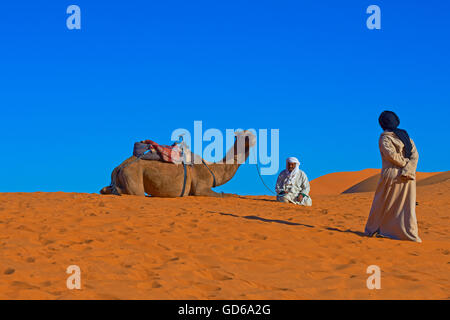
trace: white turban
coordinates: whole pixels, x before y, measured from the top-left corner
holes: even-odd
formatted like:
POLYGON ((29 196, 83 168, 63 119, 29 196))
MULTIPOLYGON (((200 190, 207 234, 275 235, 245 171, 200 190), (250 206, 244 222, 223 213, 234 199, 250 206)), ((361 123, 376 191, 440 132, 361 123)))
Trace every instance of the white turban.
MULTIPOLYGON (((286 181, 286 183, 291 183, 296 177, 299 173, 299 167, 300 163, 298 159, 295 157, 288 157, 286 161, 286 167, 288 167, 288 164, 291 163, 296 163, 296 167, 290 172, 288 172, 288 177, 286 181)), ((286 170, 288 171, 287 168, 286 170)))
POLYGON ((298 168, 298 164, 299 166, 300 164, 299 160, 295 157, 288 157, 286 161, 286 164, 291 163, 296 163, 297 165, 298 168))

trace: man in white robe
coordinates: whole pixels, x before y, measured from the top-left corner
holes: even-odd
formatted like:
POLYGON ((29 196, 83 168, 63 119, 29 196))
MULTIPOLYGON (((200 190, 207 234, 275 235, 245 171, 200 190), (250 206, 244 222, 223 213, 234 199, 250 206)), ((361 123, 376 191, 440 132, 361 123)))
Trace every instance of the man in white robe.
POLYGON ((282 202, 298 204, 298 205, 311 206, 312 204, 312 200, 309 195, 310 189, 310 185, 307 177, 305 173, 301 170, 299 168, 300 163, 297 158, 293 157, 289 157, 286 161, 286 169, 281 172, 278 177, 276 185, 277 201, 282 202))

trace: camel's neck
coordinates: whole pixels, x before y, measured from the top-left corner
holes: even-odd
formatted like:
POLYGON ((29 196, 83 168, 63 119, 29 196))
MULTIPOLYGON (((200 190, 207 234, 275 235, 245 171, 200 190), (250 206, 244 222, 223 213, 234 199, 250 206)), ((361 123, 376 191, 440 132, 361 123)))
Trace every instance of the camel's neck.
POLYGON ((240 149, 242 150, 244 148, 238 148, 236 141, 233 147, 228 151, 226 156, 223 158, 222 163, 217 163, 209 165, 216 179, 216 186, 222 185, 231 180, 236 173, 240 165, 246 161, 249 156, 250 151, 250 147, 246 144, 243 152, 238 150, 240 149))

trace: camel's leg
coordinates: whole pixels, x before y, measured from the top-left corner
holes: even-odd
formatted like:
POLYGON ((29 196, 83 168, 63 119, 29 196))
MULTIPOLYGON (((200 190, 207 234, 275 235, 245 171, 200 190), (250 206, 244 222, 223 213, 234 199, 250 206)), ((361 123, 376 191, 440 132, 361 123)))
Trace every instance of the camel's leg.
POLYGON ((206 189, 199 191, 195 192, 194 196, 202 196, 219 197, 223 198, 226 197, 239 197, 238 195, 234 194, 221 192, 221 193, 216 192, 210 189, 206 189))
POLYGON ((197 190, 194 194, 194 196, 201 196, 218 197, 224 197, 224 193, 218 193, 209 189, 204 189, 200 190, 197 190))
POLYGON ((142 171, 140 167, 131 166, 122 170, 118 175, 118 180, 122 194, 134 195, 141 196, 145 196, 145 192, 144 188, 142 171))
POLYGON ((222 197, 234 197, 239 198, 240 196, 236 194, 228 193, 222 193, 222 197))

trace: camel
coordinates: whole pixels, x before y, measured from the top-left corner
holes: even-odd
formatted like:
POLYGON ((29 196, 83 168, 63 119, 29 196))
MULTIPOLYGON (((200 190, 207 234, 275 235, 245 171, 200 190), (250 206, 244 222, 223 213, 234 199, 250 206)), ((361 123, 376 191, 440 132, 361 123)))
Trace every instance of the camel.
POLYGON ((231 180, 236 173, 243 159, 247 160, 250 152, 250 148, 256 144, 256 136, 250 131, 246 130, 235 133, 235 142, 221 162, 217 163, 198 164, 186 165, 186 180, 185 189, 182 195, 184 176, 184 171, 183 164, 177 164, 152 160, 138 160, 134 155, 127 159, 120 165, 114 169, 111 176, 111 180, 115 181, 116 191, 111 185, 103 188, 100 192, 102 194, 115 194, 113 193, 132 195, 143 196, 150 195, 154 197, 206 196, 217 197, 234 196, 230 194, 218 193, 212 190, 215 177, 215 186, 220 186, 231 180), (228 157, 228 163, 225 162, 228 157))

